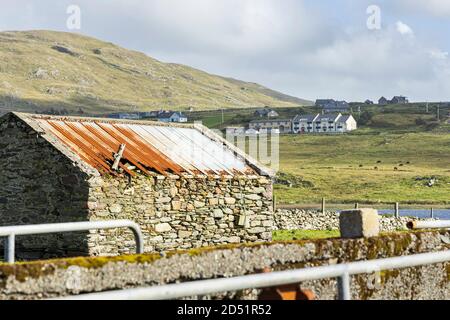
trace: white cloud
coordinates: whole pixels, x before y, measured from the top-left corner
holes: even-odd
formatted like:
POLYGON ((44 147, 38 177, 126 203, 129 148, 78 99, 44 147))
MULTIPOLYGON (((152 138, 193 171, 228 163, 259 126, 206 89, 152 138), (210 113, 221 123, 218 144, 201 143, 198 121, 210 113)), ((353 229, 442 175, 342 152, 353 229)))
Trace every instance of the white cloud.
POLYGON ((406 24, 400 21, 399 20, 396 24, 397 31, 402 35, 410 36, 414 36, 414 33, 412 29, 406 24))
POLYGON ((328 96, 338 98, 347 98, 362 101, 368 98, 375 99, 382 95, 391 96, 400 94, 408 96, 415 100, 437 99, 443 92, 436 89, 444 85, 450 85, 450 77, 438 66, 438 62, 431 58, 429 49, 416 41, 409 39, 398 33, 396 28, 391 28, 378 33, 364 32, 349 34, 342 36, 329 45, 304 56, 301 69, 308 70, 307 79, 304 83, 310 82, 315 84, 326 83, 328 86, 321 86, 315 90, 316 96, 328 96))
MULTIPOLYGON (((190 65, 210 72, 256 82, 301 97, 312 99, 319 97, 332 97, 351 100, 375 99, 382 95, 389 96, 401 94, 409 96, 414 100, 450 100, 450 79, 448 49, 430 45, 413 17, 396 12, 394 24, 388 20, 388 12, 383 11, 383 29, 378 31, 368 31, 365 26, 365 7, 361 4, 361 16, 353 21, 345 8, 335 4, 329 4, 326 11, 316 1, 298 0, 188 0, 130 0, 98 1, 76 0, 82 11, 82 33, 119 44, 125 47, 145 52, 158 59, 190 65)), ((31 0, 21 0, 29 9, 25 19, 22 7, 12 0, 0 10, 0 29, 48 29, 65 30, 66 8, 72 0, 59 0, 57 7, 54 1, 42 0, 38 4, 31 0)), ((445 11, 444 1, 394 0, 398 3, 410 4, 416 8, 429 2, 428 10, 445 11)), ((385 4, 380 7, 387 11, 390 7, 385 4)))

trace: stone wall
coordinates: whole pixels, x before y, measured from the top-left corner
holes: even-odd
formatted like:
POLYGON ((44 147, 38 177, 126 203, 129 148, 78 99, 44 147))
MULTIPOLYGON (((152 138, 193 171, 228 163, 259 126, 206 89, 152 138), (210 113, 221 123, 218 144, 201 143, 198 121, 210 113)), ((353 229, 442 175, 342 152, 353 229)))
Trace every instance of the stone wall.
MULTIPOLYGON (((51 144, 58 144, 47 136, 42 136, 11 113, 0 121, 0 226, 117 219, 130 219, 140 224, 144 234, 146 252, 185 249, 219 244, 261 241, 270 240, 273 226, 272 182, 268 178, 257 176, 224 177, 220 176, 201 177, 183 176, 155 176, 118 177, 100 176, 97 171, 84 167, 83 163, 64 154, 64 148, 56 148, 51 144)), ((135 252, 135 242, 132 232, 126 229, 115 229, 89 232, 17 237, 17 259, 35 259, 61 256, 96 255, 112 255, 135 252)))
MULTIPOLYGON (((122 179, 103 177, 93 178, 89 181, 90 187, 88 208, 89 207, 89 220, 122 219, 131 219, 140 224, 144 233, 146 252, 161 251, 176 249, 185 249, 229 243, 264 241, 271 240, 273 227, 272 183, 270 179, 257 176, 233 177, 189 177, 139 176, 131 179, 122 179)), ((133 251, 135 246, 132 234, 125 230, 101 231, 90 234, 91 254, 115 254, 133 251)))
MULTIPOLYGON (((78 169, 69 159, 59 152, 27 125, 12 115, 0 119, 0 226, 80 221, 87 220, 88 211, 86 206, 88 195, 87 175, 78 169)), ((87 253, 86 233, 67 233, 63 234, 32 236, 16 236, 16 243, 17 258, 42 258, 56 256, 79 255, 87 253)), ((0 241, 0 255, 3 254, 3 241, 0 241)))
MULTIPOLYGON (((328 212, 322 213, 322 211, 293 209, 289 210, 285 209, 280 209, 275 211, 275 226, 277 230, 339 230, 339 212, 328 212)), ((387 232, 407 230, 406 224, 412 220, 411 218, 405 217, 396 218, 392 216, 380 216, 380 228, 382 232, 387 232)), ((414 220, 433 220, 431 219, 422 219, 414 218, 414 220)))
MULTIPOLYGON (((0 299, 37 299, 61 296, 164 284, 187 281, 237 276, 257 273, 266 268, 276 271, 390 257, 449 250, 450 231, 424 232, 396 233, 373 238, 345 240, 338 239, 245 245, 230 245, 223 247, 197 249, 184 252, 174 252, 163 255, 155 254, 131 256, 64 259, 11 265, 0 264, 0 299)), ((390 271, 383 271, 379 274, 380 286, 373 286, 374 275, 353 276, 351 281, 352 299, 450 299, 450 262, 433 265, 390 271)), ((335 299, 337 294, 335 278, 298 284, 303 289, 311 289, 319 299, 335 299)), ((257 299, 261 290, 250 290, 239 292, 224 293, 201 298, 257 299)))

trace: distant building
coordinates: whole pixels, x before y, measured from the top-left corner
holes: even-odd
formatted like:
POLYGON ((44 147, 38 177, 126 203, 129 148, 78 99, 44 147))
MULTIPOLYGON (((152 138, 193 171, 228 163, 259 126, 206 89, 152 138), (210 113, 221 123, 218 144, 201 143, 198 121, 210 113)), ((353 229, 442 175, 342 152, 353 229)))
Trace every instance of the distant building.
POLYGON ((249 129, 252 129, 257 131, 272 132, 279 129, 279 133, 283 134, 284 133, 291 133, 292 131, 292 120, 288 119, 278 119, 276 120, 257 120, 250 122, 249 127, 249 129))
POLYGON ((182 112, 164 111, 162 112, 160 112, 157 117, 158 121, 169 123, 174 123, 178 122, 179 123, 184 123, 188 122, 188 118, 185 116, 184 116, 182 112))
POLYGON ((391 99, 390 104, 405 104, 409 103, 409 101, 406 97, 402 96, 394 96, 392 100, 391 99))
POLYGON ((405 104, 409 103, 409 101, 406 97, 402 96, 395 96, 390 100, 386 99, 385 97, 381 97, 378 102, 379 105, 398 104, 405 104))
POLYGON ((157 118, 158 114, 162 112, 162 110, 158 111, 154 111, 140 112, 139 113, 140 118, 157 118))
POLYGON ((317 107, 324 108, 331 105, 335 105, 336 103, 337 102, 333 99, 317 99, 315 103, 316 108, 317 107))
POLYGON ((382 97, 378 100, 378 104, 381 105, 387 105, 389 102, 384 96, 382 97))
POLYGON ((336 128, 337 120, 343 115, 339 114, 322 114, 324 115, 320 115, 315 119, 314 124, 314 132, 320 133, 335 132, 336 132, 336 128))
POLYGON ((353 116, 349 115, 344 115, 340 114, 326 114, 300 115, 296 116, 293 120, 293 127, 292 131, 297 134, 320 133, 343 133, 352 131, 357 129, 357 123, 353 116))
POLYGON ((316 101, 315 106, 319 108, 322 108, 325 113, 342 112, 348 112, 350 107, 348 102, 344 101, 337 101, 333 99, 319 99, 317 100, 316 101))
POLYGON ((231 136, 244 135, 246 130, 245 131, 245 127, 228 127, 225 129, 226 135, 227 136, 231 136))
POLYGON ((255 129, 249 129, 245 131, 245 134, 248 135, 258 135, 259 133, 259 131, 255 129))
POLYGON ((336 132, 344 133, 347 132, 353 131, 357 129, 357 122, 352 115, 342 115, 336 122, 336 132))
POLYGON ((108 118, 118 119, 127 120, 136 120, 140 119, 140 117, 138 113, 114 113, 108 115, 108 118))
POLYGON ((368 99, 365 101, 366 106, 367 105, 373 105, 374 103, 374 102, 368 99))
POLYGON ((255 111, 254 116, 262 118, 263 117, 270 118, 274 118, 279 117, 279 116, 278 112, 274 111, 274 110, 267 107, 263 109, 259 109, 255 111))
POLYGON ((293 120, 293 133, 313 133, 314 131, 314 122, 319 116, 319 114, 315 114, 313 115, 297 115, 293 120))

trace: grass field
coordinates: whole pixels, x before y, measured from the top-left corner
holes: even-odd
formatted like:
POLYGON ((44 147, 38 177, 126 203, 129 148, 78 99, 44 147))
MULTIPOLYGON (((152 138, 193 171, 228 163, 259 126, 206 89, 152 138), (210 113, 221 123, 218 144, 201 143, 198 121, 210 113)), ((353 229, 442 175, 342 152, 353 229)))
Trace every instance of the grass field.
POLYGON ((276 195, 279 203, 318 203, 323 196, 331 203, 348 203, 352 202, 371 203, 390 203, 395 202, 432 204, 450 204, 450 134, 442 132, 409 132, 381 131, 366 129, 353 134, 338 136, 282 136, 280 140, 280 168, 283 172, 300 177, 308 183, 290 188, 286 186, 276 186, 276 195), (437 177, 437 183, 432 187, 426 186, 431 177, 437 177))
MULTIPOLYGON (((414 206, 425 205, 445 206, 450 204, 450 126, 444 122, 450 112, 448 104, 440 105, 440 122, 436 121, 438 108, 437 104, 430 104, 427 112, 426 103, 415 103, 406 105, 375 106, 361 106, 362 112, 354 114, 361 128, 351 134, 339 135, 284 135, 280 137, 280 171, 287 182, 293 182, 291 186, 276 184, 274 189, 278 205, 312 205, 319 204, 323 196, 330 204, 347 204, 356 202, 375 206, 400 202, 403 206, 408 205, 414 206), (428 184, 433 177, 437 180, 431 188, 428 184)), ((227 111, 224 115, 224 123, 220 112, 211 112, 195 115, 211 128, 222 129, 227 126, 240 125, 244 126, 254 119, 253 110, 227 111)), ((292 118, 296 114, 318 112, 314 107, 278 109, 281 118, 292 118)), ((353 106, 353 110, 358 110, 359 106, 353 106)))

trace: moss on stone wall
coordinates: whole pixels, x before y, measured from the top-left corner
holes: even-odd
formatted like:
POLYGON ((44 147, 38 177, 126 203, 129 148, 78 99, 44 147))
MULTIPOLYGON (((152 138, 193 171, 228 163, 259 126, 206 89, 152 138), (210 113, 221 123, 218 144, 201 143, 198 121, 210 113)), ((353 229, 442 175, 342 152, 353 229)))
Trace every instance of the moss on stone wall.
POLYGON ((94 268, 100 268, 109 263, 125 262, 126 263, 151 263, 161 258, 161 254, 143 254, 139 255, 125 255, 113 257, 82 257, 62 259, 57 259, 28 262, 21 262, 14 264, 8 264, 4 263, 0 264, 0 283, 4 280, 11 276, 15 276, 15 279, 21 282, 25 281, 29 278, 38 278, 42 276, 53 274, 56 269, 66 269, 72 266, 76 266, 89 269, 94 268))
MULTIPOLYGON (((345 262, 366 259, 375 259, 383 257, 390 257, 413 253, 417 253, 422 237, 431 234, 440 234, 436 232, 416 231, 418 232, 384 234, 379 237, 366 239, 344 240, 340 239, 308 240, 262 243, 232 244, 194 249, 173 251, 163 254, 126 255, 110 257, 85 257, 47 260, 17 263, 12 265, 4 263, 0 264, 0 281, 4 280, 13 274, 18 281, 24 281, 28 278, 37 278, 44 275, 52 274, 56 269, 74 266, 85 268, 100 268, 109 263, 121 262, 142 264, 147 263, 152 263, 160 259, 167 258, 177 255, 199 256, 216 251, 264 247, 276 245, 293 245, 303 246, 314 243, 316 259, 300 262, 286 264, 276 269, 301 268, 307 265, 310 267, 323 264, 324 257, 340 257, 338 262, 345 262)), ((398 275, 397 271, 382 271, 382 281, 386 281, 390 277, 398 275)), ((447 266, 447 275, 450 281, 450 266, 447 266)), ((370 296, 370 292, 364 292, 359 294, 370 296)))

